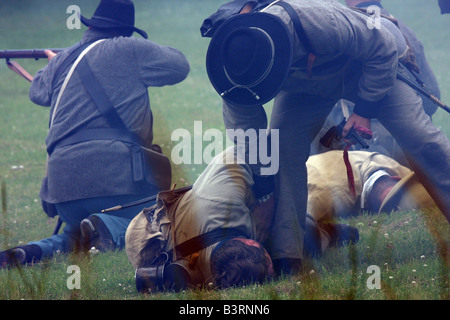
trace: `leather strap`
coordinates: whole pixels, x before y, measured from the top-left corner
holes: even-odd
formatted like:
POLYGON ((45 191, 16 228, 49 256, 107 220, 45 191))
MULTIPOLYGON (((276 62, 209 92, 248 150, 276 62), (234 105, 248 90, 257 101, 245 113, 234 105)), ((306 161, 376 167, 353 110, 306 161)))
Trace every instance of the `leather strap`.
POLYGON ((83 44, 79 44, 75 46, 70 49, 69 54, 56 70, 54 76, 53 75, 52 87, 52 91, 56 84, 57 80, 61 77, 63 72, 76 60, 83 50, 84 51, 91 43, 87 43, 83 44))
POLYGON ((140 144, 136 135, 127 130, 116 129, 110 128, 97 128, 95 129, 84 129, 58 141, 52 144, 47 147, 47 151, 49 155, 57 148, 59 148, 74 144, 95 140, 109 140, 114 141, 114 140, 132 144, 140 144))
POLYGON ((177 257, 185 257, 189 255, 199 251, 211 245, 224 240, 243 236, 242 232, 234 228, 219 228, 200 235, 186 241, 178 245, 167 253, 171 258, 173 250, 176 250, 177 257))
MULTIPOLYGON (((90 44, 85 49, 83 45, 72 51, 69 57, 63 63, 72 59, 76 60, 72 66, 60 92, 57 103, 68 80, 75 68, 80 76, 83 85, 91 97, 100 112, 108 123, 111 128, 83 129, 68 136, 62 137, 47 147, 49 155, 58 147, 79 143, 92 140, 102 140, 123 141, 131 144, 131 155, 133 170, 133 179, 138 182, 145 180, 145 172, 143 152, 140 146, 141 145, 139 137, 127 129, 125 125, 111 102, 107 96, 96 76, 92 71, 87 61, 84 57, 88 50, 103 40, 98 40, 97 42, 90 44), (83 47, 83 51, 76 56, 76 55, 83 47)), ((51 123, 56 112, 56 104, 51 123)))
POLYGON ((32 82, 33 78, 21 65, 15 61, 10 61, 8 58, 6 61, 7 66, 10 69, 30 82, 32 82))
MULTIPOLYGON (((100 42, 104 41, 104 39, 101 39, 93 43, 88 43, 79 47, 83 49, 79 54, 78 50, 72 52, 65 60, 62 64, 65 64, 67 60, 75 59, 68 73, 65 78, 63 83, 60 89, 52 114, 50 118, 49 129, 52 125, 57 112, 60 100, 65 90, 67 85, 71 78, 79 62, 83 59, 84 55, 100 42), (76 52, 79 55, 75 55, 76 52)), ((61 64, 56 72, 58 73, 59 70, 61 70, 61 64)), ((53 79, 55 81, 55 75, 53 79)))
POLYGON ((296 31, 297 35, 309 53, 314 53, 314 50, 312 46, 310 41, 305 32, 299 16, 295 10, 290 4, 286 2, 281 1, 274 4, 280 6, 284 8, 289 15, 296 31))
POLYGON ((314 63, 316 59, 316 55, 309 39, 306 34, 298 14, 290 4, 286 2, 280 1, 274 4, 278 5, 284 8, 289 15, 296 31, 297 35, 302 43, 305 47, 308 52, 307 63, 307 73, 309 78, 312 78, 312 68, 314 63))
POLYGON ((112 128, 118 128, 124 130, 128 130, 126 126, 123 122, 113 105, 106 94, 103 88, 98 80, 96 76, 92 71, 86 59, 82 59, 78 65, 78 73, 82 81, 83 85, 86 89, 93 100, 95 104, 102 114, 108 123, 112 128))

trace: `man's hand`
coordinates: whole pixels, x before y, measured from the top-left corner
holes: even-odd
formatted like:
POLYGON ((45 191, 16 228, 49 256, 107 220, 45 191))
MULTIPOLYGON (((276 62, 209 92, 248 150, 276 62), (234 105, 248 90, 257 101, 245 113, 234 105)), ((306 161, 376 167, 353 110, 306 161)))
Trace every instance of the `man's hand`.
POLYGON ((272 194, 269 199, 263 202, 258 202, 253 209, 252 213, 253 219, 255 226, 255 240, 262 243, 268 238, 270 231, 275 208, 275 198, 273 194, 272 194))
POLYGON ((55 56, 57 56, 55 55, 57 54, 52 51, 48 49, 44 50, 45 55, 48 57, 48 61, 49 61, 55 56))
POLYGON ((248 13, 254 8, 255 4, 256 3, 250 2, 246 4, 239 13, 241 14, 248 13))
POLYGON ((347 143, 348 142, 350 141, 345 140, 345 136, 349 133, 350 129, 354 127, 363 127, 369 130, 370 130, 371 126, 371 124, 370 119, 365 118, 353 113, 349 118, 346 123, 342 131, 342 136, 347 143))

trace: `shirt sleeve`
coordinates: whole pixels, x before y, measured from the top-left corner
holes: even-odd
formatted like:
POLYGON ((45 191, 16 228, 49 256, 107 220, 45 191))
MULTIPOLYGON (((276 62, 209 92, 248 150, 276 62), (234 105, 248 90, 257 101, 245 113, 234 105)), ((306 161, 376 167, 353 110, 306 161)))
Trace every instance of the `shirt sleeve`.
POLYGON ((160 45, 148 40, 140 39, 135 39, 133 45, 133 49, 137 64, 140 76, 145 86, 150 87, 150 86, 159 87, 167 85, 172 85, 183 81, 187 76, 190 70, 189 63, 183 53, 174 48, 160 45))
MULTIPOLYGON (((250 152, 252 145, 260 145, 259 139, 268 139, 267 131, 260 131, 267 129, 268 122, 266 113, 263 106, 245 107, 240 107, 223 101, 223 117, 225 126, 227 130, 227 135, 230 140, 233 141, 237 148, 239 156, 243 159, 250 159, 250 152), (254 132, 249 132, 248 130, 252 130, 254 132)), ((253 173, 257 175, 261 174, 261 168, 265 166, 259 160, 255 163, 249 163, 253 173)))
POLYGON ((54 67, 56 63, 57 58, 56 57, 50 60, 48 65, 37 72, 34 77, 29 91, 29 97, 31 101, 38 105, 45 106, 50 106, 52 101, 52 83, 54 71, 54 67))
POLYGON ((226 129, 241 129, 245 131, 249 129, 267 129, 267 116, 263 107, 262 106, 248 107, 240 107, 224 101, 223 102, 223 117, 226 129))

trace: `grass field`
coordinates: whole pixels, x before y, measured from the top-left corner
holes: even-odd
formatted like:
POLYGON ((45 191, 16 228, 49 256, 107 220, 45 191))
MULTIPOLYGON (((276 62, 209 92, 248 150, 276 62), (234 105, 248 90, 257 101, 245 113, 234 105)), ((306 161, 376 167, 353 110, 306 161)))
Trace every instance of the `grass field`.
MULTIPOLYGON (((89 256, 59 255, 37 266, 0 271, 0 299, 14 300, 25 299, 54 300, 75 299, 86 300, 179 299, 202 300, 276 300, 331 299, 384 300, 404 299, 449 300, 448 262, 449 225, 437 210, 415 211, 376 216, 364 215, 340 221, 359 227, 360 243, 350 247, 332 249, 318 259, 306 259, 302 273, 292 278, 284 278, 268 284, 228 290, 197 289, 179 293, 167 293, 145 296, 137 294, 134 285, 134 271, 124 252, 114 252, 89 256), (79 265, 81 272, 81 289, 67 289, 68 265, 79 265), (368 289, 367 282, 372 273, 367 273, 369 266, 379 266, 381 274, 381 289, 368 289)), ((41 209, 38 194, 45 169, 46 151, 44 143, 48 128, 48 109, 34 105, 28 98, 29 83, 12 72, 2 63, 0 67, 0 178, 4 192, 0 222, 0 250, 5 249, 49 236, 52 232, 56 221, 47 218, 41 209)), ((204 129, 215 128, 224 131, 221 110, 221 102, 209 83, 206 73, 204 60, 209 40, 201 37, 199 30, 202 21, 225 1, 213 0, 136 0, 136 25, 148 32, 151 40, 178 48, 185 53, 191 65, 191 72, 185 81, 176 86, 150 89, 149 94, 155 118, 155 140, 168 155, 174 145, 170 137, 174 129, 183 128, 193 132, 194 121, 203 121, 204 129)), ((66 8, 74 3, 80 6, 82 13, 90 18, 98 1, 60 0, 2 0, 0 4, 0 49, 67 47, 78 41, 85 29, 73 30, 66 29, 66 8)), ((443 101, 450 102, 450 15, 440 16, 437 1, 421 0, 386 0, 386 8, 414 29, 426 48, 427 56, 441 86, 443 101)), ((179 187, 191 184, 203 169, 204 165, 173 165, 174 181, 179 187)), ((450 137, 449 115, 440 109, 434 117, 434 123, 450 137)), ((46 65, 46 60, 34 61, 19 61, 32 74, 46 65)))

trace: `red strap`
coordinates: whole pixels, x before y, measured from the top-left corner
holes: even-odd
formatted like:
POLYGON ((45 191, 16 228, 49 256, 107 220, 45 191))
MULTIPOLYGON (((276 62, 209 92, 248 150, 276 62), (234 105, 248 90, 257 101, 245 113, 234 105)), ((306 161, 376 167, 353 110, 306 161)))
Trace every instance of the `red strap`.
POLYGON ((373 132, 370 130, 364 127, 360 126, 355 126, 354 128, 361 137, 365 139, 370 140, 372 137, 373 136, 373 132))
MULTIPOLYGON (((346 167, 348 184, 349 188, 350 191, 353 196, 356 197, 356 193, 354 177, 350 161, 349 160, 348 151, 352 145, 353 144, 349 143, 345 147, 343 156, 345 165, 346 167)), ((355 134, 359 134, 363 137, 362 138, 370 140, 371 139, 373 134, 372 131, 364 127, 360 126, 355 126, 354 128, 357 133, 355 134)))
POLYGON ((351 164, 349 160, 348 153, 348 151, 351 146, 351 144, 347 144, 344 150, 343 156, 345 165, 346 167, 348 184, 349 188, 350 191, 353 196, 356 197, 355 185, 353 172, 352 169, 351 164))
POLYGON ((312 68, 314 63, 316 59, 316 57, 313 53, 309 53, 308 58, 307 65, 307 69, 308 77, 311 78, 312 78, 312 68))

